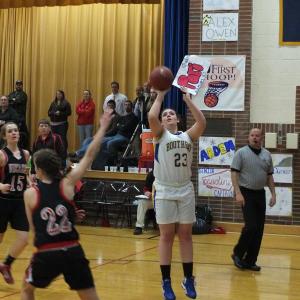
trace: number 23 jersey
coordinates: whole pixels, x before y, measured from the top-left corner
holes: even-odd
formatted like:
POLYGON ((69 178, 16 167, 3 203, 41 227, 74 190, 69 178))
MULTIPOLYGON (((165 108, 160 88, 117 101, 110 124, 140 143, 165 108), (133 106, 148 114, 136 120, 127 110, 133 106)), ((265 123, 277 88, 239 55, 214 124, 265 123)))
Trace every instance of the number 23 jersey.
POLYGON ((184 186, 190 182, 191 174, 191 167, 193 156, 193 152, 192 141, 187 132, 179 132, 175 134, 170 133, 168 130, 165 130, 159 140, 154 140, 155 147, 154 162, 154 171, 155 181, 161 185, 174 186, 184 186))

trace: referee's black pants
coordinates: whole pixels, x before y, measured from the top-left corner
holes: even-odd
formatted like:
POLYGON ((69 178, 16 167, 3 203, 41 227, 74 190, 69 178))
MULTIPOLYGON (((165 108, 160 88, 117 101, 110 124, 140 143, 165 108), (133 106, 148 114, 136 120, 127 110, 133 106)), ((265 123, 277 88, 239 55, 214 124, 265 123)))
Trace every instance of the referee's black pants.
POLYGON ((266 203, 265 190, 252 190, 240 187, 241 192, 245 200, 245 204, 242 208, 244 220, 245 224, 242 230, 238 243, 234 248, 234 254, 245 261, 248 265, 253 265, 256 263, 260 248, 263 235, 264 228, 266 207, 266 203))

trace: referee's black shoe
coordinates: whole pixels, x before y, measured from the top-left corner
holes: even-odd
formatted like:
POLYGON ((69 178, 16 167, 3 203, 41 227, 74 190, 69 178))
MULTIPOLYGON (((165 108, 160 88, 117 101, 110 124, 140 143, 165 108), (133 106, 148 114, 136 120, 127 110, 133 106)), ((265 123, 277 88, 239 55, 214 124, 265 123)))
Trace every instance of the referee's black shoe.
POLYGON ((261 270, 261 267, 255 264, 252 264, 252 265, 245 262, 244 263, 244 267, 245 269, 253 271, 258 272, 261 270))
POLYGON ((235 266, 240 269, 245 269, 245 265, 243 261, 243 260, 240 259, 237 255, 233 254, 232 253, 231 257, 235 266))

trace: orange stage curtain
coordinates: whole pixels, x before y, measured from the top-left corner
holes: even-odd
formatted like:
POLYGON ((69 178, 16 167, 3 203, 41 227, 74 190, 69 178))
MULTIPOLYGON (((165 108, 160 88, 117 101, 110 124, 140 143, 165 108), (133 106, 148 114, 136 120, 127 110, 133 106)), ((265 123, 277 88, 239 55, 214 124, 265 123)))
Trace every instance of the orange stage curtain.
POLYGON ((30 104, 27 109, 28 113, 29 126, 32 139, 36 136, 38 119, 47 117, 48 108, 55 95, 57 88, 65 91, 66 97, 71 103, 73 113, 69 120, 69 130, 68 135, 70 151, 78 148, 78 139, 76 123, 75 105, 82 96, 83 89, 90 89, 96 104, 97 118, 102 110, 104 97, 111 92, 110 83, 113 79, 120 83, 120 92, 126 94, 130 100, 134 99, 136 86, 144 83, 153 67, 162 63, 163 5, 157 4, 89 4, 78 6, 60 6, 0 9, 0 91, 1 95, 10 93, 14 88, 15 79, 22 79, 24 83, 24 89, 29 97, 30 104))
POLYGON ((160 0, 0 0, 0 9, 3 8, 10 8, 29 7, 38 6, 36 7, 43 6, 55 6, 72 5, 93 4, 97 3, 110 4, 114 3, 129 4, 140 4, 144 3, 153 4, 157 3, 156 4, 160 3, 160 0))

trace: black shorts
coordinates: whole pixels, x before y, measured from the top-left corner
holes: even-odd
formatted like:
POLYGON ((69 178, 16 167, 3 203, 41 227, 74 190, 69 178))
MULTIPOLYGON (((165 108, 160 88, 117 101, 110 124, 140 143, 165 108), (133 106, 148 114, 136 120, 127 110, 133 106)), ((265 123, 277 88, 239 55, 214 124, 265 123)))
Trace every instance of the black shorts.
POLYGON ((67 282, 71 289, 76 290, 86 289, 94 287, 93 277, 89 266, 89 262, 85 257, 84 251, 80 245, 76 245, 76 246, 59 250, 51 250, 38 252, 33 255, 31 262, 26 271, 25 280, 32 285, 39 288, 45 288, 58 276, 62 274, 66 282, 67 282))
POLYGON ((29 225, 26 214, 25 209, 25 204, 23 199, 1 199, 0 197, 0 233, 4 233, 7 229, 7 226, 9 222, 11 226, 11 227, 16 230, 23 231, 29 231, 29 225))

